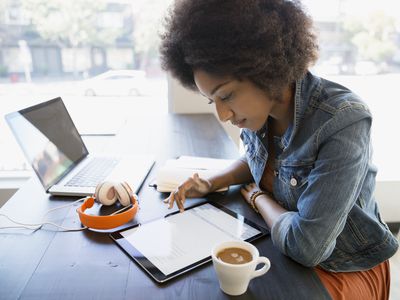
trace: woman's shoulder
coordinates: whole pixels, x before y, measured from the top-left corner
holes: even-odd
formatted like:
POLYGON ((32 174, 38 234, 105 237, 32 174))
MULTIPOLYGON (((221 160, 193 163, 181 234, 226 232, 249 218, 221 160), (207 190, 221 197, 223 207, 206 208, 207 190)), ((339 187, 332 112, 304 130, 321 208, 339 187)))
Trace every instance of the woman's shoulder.
POLYGON ((340 132, 348 132, 343 129, 355 126, 364 132, 369 132, 372 121, 372 115, 366 103, 358 95, 348 88, 338 83, 308 73, 303 81, 299 99, 301 115, 297 116, 298 120, 298 127, 302 127, 303 130, 297 130, 298 138, 307 139, 312 135, 320 142, 340 132))
POLYGON ((302 98, 306 99, 300 102, 307 106, 303 108, 304 114, 301 119, 312 122, 316 126, 320 128, 327 126, 333 126, 339 129, 359 121, 362 119, 372 119, 372 115, 366 103, 362 100, 360 96, 348 88, 340 84, 314 75, 310 72, 303 83, 302 98))
POLYGON ((339 83, 322 78, 319 78, 319 93, 318 97, 314 97, 312 103, 310 105, 323 110, 333 115, 338 113, 344 110, 358 110, 365 113, 367 115, 371 115, 368 105, 364 102, 360 96, 350 89, 339 83))

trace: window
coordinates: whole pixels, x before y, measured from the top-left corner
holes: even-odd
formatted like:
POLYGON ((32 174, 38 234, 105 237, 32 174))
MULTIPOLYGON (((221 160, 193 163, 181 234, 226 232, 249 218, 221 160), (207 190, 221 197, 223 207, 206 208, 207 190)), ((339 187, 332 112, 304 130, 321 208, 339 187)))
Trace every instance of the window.
POLYGON ((400 81, 400 3, 395 0, 372 1, 352 0, 319 1, 315 0, 304 0, 303 3, 312 17, 318 30, 320 49, 320 58, 313 70, 315 74, 325 78, 342 84, 360 95, 369 106, 373 114, 372 139, 374 151, 373 161, 379 167, 378 180, 400 180, 397 168, 400 164, 399 147, 396 131, 400 128, 399 123, 400 102, 398 98, 398 85, 400 81))
MULTIPOLYGON (((167 111, 167 86, 164 74, 160 70, 157 51, 159 20, 172 0, 136 0, 102 1, 80 0, 69 1, 55 0, 0 0, 0 149, 0 170, 23 170, 28 168, 15 141, 4 122, 3 115, 8 112, 59 96, 63 98, 75 121, 83 130, 87 130, 87 111, 95 107, 103 111, 113 111, 127 117, 128 112, 134 110, 150 110, 156 114, 167 111), (145 73, 144 78, 129 78, 126 74, 119 80, 107 80, 107 85, 102 83, 96 76, 111 71, 126 71, 139 70, 145 73)), ((380 169, 378 177, 382 179, 399 179, 395 168, 400 165, 398 144, 394 132, 399 127, 398 116, 400 103, 397 99, 397 86, 400 81, 400 5, 397 0, 368 1, 356 0, 337 0, 329 1, 303 0, 304 5, 313 18, 318 29, 321 53, 319 61, 313 69, 314 73, 345 85, 361 96, 368 104, 374 116, 372 136, 374 149, 374 161, 380 169)))
POLYGON ((107 117, 108 113, 126 119, 130 117, 132 112, 150 111, 155 114, 167 112, 167 85, 165 76, 160 67, 158 56, 158 30, 161 24, 160 20, 171 1, 161 0, 105 0, 101 1, 83 0, 66 1, 60 0, 0 0, 0 148, 2 149, 0 159, 0 174, 10 176, 10 171, 21 171, 31 169, 26 164, 17 144, 4 120, 6 113, 61 96, 70 112, 78 129, 83 133, 94 129, 93 122, 101 122, 102 131, 108 121, 113 129, 116 117, 107 117), (97 121, 92 119, 92 115, 100 116, 97 121))

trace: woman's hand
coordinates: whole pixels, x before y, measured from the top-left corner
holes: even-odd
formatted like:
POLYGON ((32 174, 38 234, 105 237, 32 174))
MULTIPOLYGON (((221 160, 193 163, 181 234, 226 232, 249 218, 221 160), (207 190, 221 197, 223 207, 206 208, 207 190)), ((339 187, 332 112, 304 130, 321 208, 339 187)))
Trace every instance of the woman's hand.
POLYGON ((210 181, 205 179, 200 178, 196 172, 192 177, 190 177, 185 181, 181 184, 179 186, 174 192, 171 192, 170 196, 164 200, 164 203, 169 203, 169 209, 173 207, 175 201, 181 212, 185 211, 184 210, 184 205, 186 198, 202 197, 211 192, 212 185, 210 181))
POLYGON ((240 191, 243 197, 248 204, 251 205, 250 201, 252 194, 258 191, 260 191, 260 189, 255 183, 251 183, 243 186, 240 191))
MULTIPOLYGON (((272 228, 275 223, 279 218, 283 214, 287 212, 287 210, 275 201, 275 199, 269 193, 263 194, 258 195, 256 199, 254 204, 261 215, 265 221, 269 228, 272 228)), ((251 203, 251 196, 256 192, 261 190, 254 182, 249 184, 245 185, 241 188, 241 193, 243 197, 248 204, 253 207, 251 203)))

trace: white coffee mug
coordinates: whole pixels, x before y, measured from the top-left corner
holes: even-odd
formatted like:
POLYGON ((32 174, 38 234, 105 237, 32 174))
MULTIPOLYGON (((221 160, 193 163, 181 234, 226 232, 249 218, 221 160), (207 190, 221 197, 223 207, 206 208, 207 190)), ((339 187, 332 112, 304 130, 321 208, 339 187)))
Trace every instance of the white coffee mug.
POLYGON ((221 289, 226 294, 235 296, 245 293, 248 287, 250 280, 266 273, 270 268, 270 262, 268 258, 259 256, 259 252, 257 248, 248 242, 240 241, 226 241, 213 247, 211 255, 214 267, 216 271, 221 289), (250 262, 241 264, 234 264, 226 263, 216 256, 220 251, 229 248, 239 248, 244 249, 250 252, 252 256, 252 260, 250 262), (264 264, 262 268, 256 270, 257 264, 264 264))

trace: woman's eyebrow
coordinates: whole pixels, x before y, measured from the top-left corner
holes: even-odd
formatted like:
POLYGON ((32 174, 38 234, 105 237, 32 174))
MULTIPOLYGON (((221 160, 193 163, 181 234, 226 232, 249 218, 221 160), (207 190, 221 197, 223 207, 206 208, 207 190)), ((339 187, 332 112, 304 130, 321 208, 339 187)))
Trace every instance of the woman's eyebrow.
POLYGON ((216 92, 218 89, 227 84, 231 82, 231 80, 227 81, 223 83, 219 84, 215 87, 213 88, 211 92, 211 96, 213 96, 216 92))

